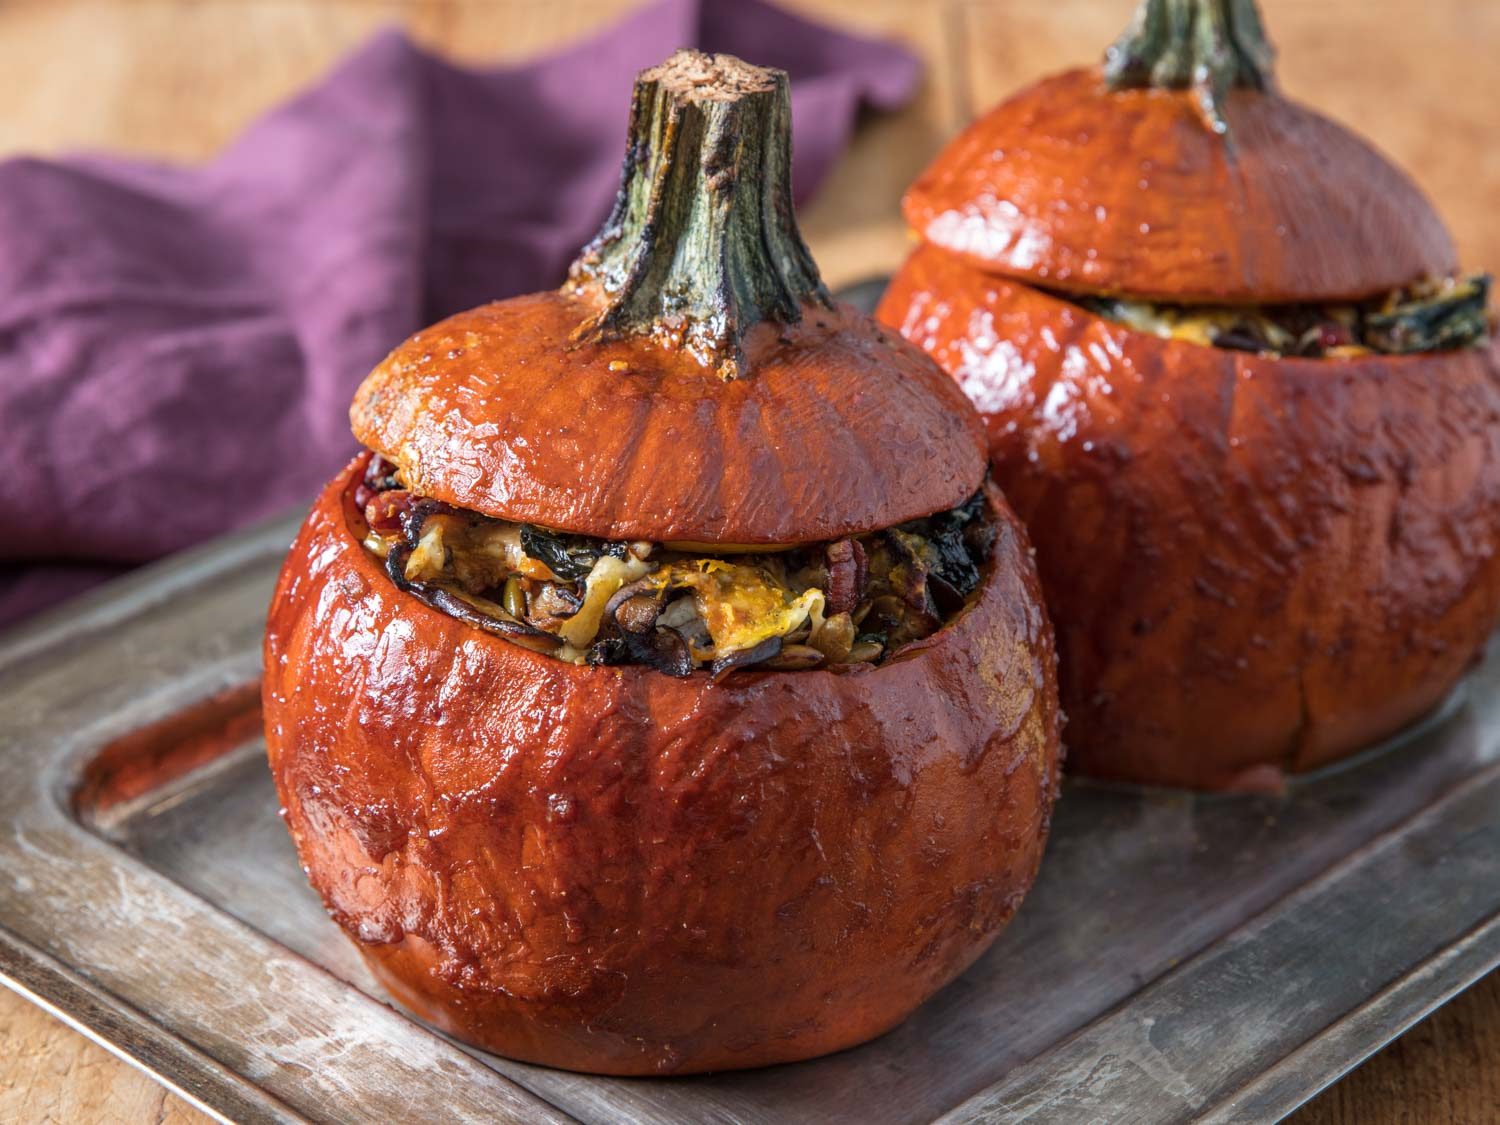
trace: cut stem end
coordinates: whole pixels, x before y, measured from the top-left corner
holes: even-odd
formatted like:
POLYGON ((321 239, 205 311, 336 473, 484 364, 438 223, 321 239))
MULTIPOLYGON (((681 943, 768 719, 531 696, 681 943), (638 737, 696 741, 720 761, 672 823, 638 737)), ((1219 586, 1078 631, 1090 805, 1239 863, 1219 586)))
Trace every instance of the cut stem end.
POLYGON ((644 335, 664 346, 684 349, 726 379, 744 374, 743 340, 752 327, 766 320, 788 325, 800 319, 805 302, 829 303, 828 295, 796 224, 791 198, 790 107, 786 73, 754 66, 731 56, 680 50, 665 63, 642 73, 636 82, 620 190, 610 216, 570 269, 568 288, 596 294, 602 305, 573 335, 578 343, 644 335))
POLYGON ((1274 88, 1274 51, 1267 39, 1255 0, 1142 0, 1127 30, 1106 52, 1104 74, 1109 89, 1148 88, 1194 90, 1204 122, 1216 133, 1228 132, 1222 108, 1228 90, 1236 87, 1264 90, 1274 88))

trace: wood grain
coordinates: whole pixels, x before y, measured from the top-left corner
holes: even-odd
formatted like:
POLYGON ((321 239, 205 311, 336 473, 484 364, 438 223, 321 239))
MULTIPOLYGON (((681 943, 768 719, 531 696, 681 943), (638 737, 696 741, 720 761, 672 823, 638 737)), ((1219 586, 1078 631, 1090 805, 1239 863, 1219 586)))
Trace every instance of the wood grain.
MULTIPOLYGON (((0 156, 103 147, 176 160, 200 160, 222 147, 253 117, 293 94, 379 27, 400 22, 424 43, 471 62, 513 59, 559 45, 638 5, 634 0, 8 0, 0 10, 0 156)), ((1500 220, 1492 212, 1500 190, 1500 66, 1500 5, 1457 0, 1263 0, 1286 91, 1363 131, 1412 171, 1446 215, 1469 265, 1500 267, 1500 220)), ((829 280, 836 285, 893 267, 908 245, 895 205, 901 189, 963 121, 1023 83, 1064 66, 1091 61, 1123 25, 1134 0, 789 0, 788 6, 859 29, 899 37, 928 59, 930 74, 916 103, 899 116, 867 122, 821 195, 803 214, 803 226, 829 280)), ((1455 1000, 1298 1112, 1297 1125, 1500 1120, 1500 976, 1499 972, 1455 1000)), ((197 1122, 209 1119, 140 1073, 11 992, 0 989, 0 1123, 197 1122)))
POLYGON ((1500 1120, 1500 974, 1497 970, 1368 1060, 1364 1065, 1319 1095, 1287 1120, 1293 1125, 1414 1125, 1418 1123, 1485 1123, 1500 1120))
POLYGON ((39 1123, 70 1125, 149 1123, 156 1125, 197 1125, 212 1119, 153 1080, 13 992, 0 987, 0 1122, 27 1125, 39 1123))

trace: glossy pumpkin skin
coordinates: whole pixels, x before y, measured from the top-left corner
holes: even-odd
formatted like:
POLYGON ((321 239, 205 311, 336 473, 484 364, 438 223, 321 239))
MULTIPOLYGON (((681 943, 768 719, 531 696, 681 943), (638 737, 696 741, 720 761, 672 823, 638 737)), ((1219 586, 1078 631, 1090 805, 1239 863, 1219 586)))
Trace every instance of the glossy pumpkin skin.
POLYGON ((1275 784, 1278 773, 1315 768, 1391 734, 1438 704, 1479 656, 1500 612, 1500 347, 1443 354, 1334 360, 1274 359, 1161 339, 1124 328, 1023 284, 978 271, 936 247, 924 246, 908 259, 878 312, 952 372, 987 420, 996 480, 1030 532, 1058 639, 1071 766, 1083 773, 1138 782, 1215 789, 1275 784))
POLYGON ((270 761, 289 827, 311 881, 392 995, 422 1016, 459 1037, 510 1057, 608 1074, 661 1074, 756 1066, 836 1051, 884 1032, 973 961, 1015 910, 1037 871, 1058 778, 1054 649, 1023 530, 992 490, 999 537, 976 600, 944 629, 877 667, 673 679, 640 667, 576 667, 477 631, 397 591, 351 530, 361 457, 327 488, 305 524, 279 580, 266 635, 264 700, 270 761))
POLYGON ((1317 302, 1380 295, 1427 274, 1446 275, 1457 269, 1457 255, 1440 217, 1411 179, 1366 142, 1329 119, 1275 94, 1249 89, 1230 90, 1223 105, 1228 137, 1205 128, 1193 90, 1107 90, 1098 69, 1073 70, 1027 88, 983 116, 947 147, 910 188, 903 202, 908 221, 923 238, 987 269, 1056 290, 1127 295, 1173 302, 1250 303, 1317 302))
POLYGON ((844 307, 808 304, 795 325, 759 324, 744 343, 751 377, 722 382, 689 353, 640 337, 566 344, 571 333, 596 310, 585 296, 565 291, 515 298, 466 312, 416 334, 379 365, 356 395, 351 417, 359 441, 402 465, 409 487, 470 510, 601 538, 758 544, 817 542, 894 525, 962 504, 984 476, 985 455, 982 425, 951 380, 897 334, 844 307))

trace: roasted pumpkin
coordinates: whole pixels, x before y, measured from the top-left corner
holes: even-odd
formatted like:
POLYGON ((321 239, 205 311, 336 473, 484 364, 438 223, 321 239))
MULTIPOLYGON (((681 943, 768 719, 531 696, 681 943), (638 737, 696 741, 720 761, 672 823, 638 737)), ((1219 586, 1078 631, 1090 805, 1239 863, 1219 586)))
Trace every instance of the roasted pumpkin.
POLYGON ((1455 252, 1441 220, 1408 177, 1357 136, 1278 93, 1262 24, 1252 0, 1146 0, 1101 67, 1071 71, 1024 90, 974 122, 908 190, 903 209, 921 242, 889 287, 878 314, 940 361, 985 415, 994 475, 1031 533, 1058 640, 1071 769, 1105 778, 1208 789, 1281 787, 1287 774, 1326 764, 1394 733, 1436 707, 1480 655, 1500 608, 1500 355, 1492 341, 1487 276, 1458 277, 1455 252))
POLYGON ((797 230, 790 201, 787 76, 726 57, 682 52, 638 80, 618 205, 560 290, 498 302, 448 320, 399 345, 357 392, 351 418, 365 451, 322 494, 289 555, 269 613, 264 691, 268 752, 289 828, 312 884, 392 996, 461 1039, 518 1059, 613 1074, 683 1073, 804 1059, 883 1033, 981 954, 1018 906, 1037 870, 1057 785, 1059 749, 1054 647, 1025 533, 987 477, 983 424, 950 378, 901 336, 830 300, 797 230))

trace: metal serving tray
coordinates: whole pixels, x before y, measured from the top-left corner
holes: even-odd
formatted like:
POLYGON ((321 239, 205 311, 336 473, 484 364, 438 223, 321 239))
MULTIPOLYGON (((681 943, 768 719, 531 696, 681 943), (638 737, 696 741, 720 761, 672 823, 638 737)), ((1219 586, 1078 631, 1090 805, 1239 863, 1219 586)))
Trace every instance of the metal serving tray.
POLYGON ((255 693, 263 612, 295 522, 284 520, 135 574, 0 641, 0 977, 209 1111, 235 1121, 551 1121, 622 1122, 1269 1120, 1286 1113, 1500 961, 1500 663, 1480 668, 1463 695, 1397 744, 1294 786, 1286 797, 1202 797, 1068 783, 1038 884, 1014 923, 986 956, 900 1028, 872 1044, 820 1060, 759 1071, 674 1080, 601 1079, 519 1064, 467 1050, 389 1006, 303 880, 263 762, 255 693))

